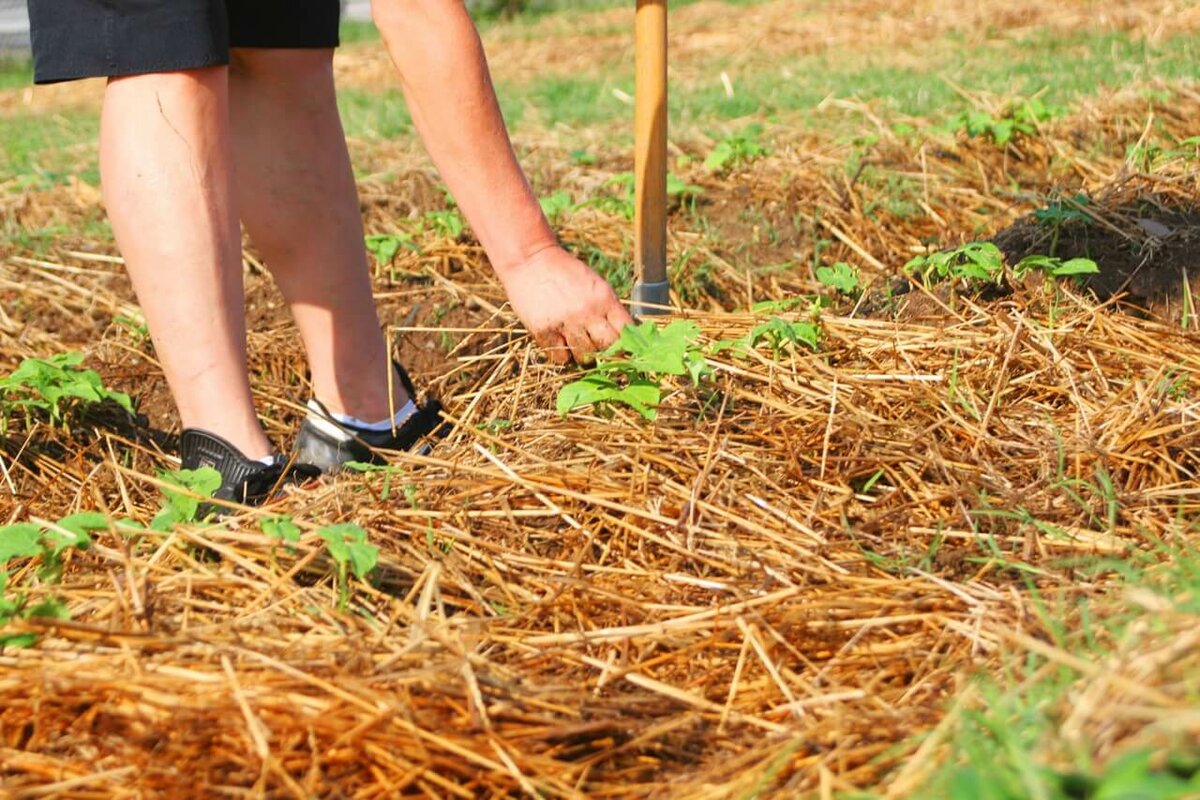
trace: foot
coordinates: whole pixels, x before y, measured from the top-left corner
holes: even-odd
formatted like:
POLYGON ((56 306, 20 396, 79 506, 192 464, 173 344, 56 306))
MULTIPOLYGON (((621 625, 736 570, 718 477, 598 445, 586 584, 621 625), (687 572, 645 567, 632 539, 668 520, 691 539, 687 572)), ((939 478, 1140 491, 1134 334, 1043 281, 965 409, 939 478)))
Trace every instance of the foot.
MULTIPOLYGON (((283 484, 299 482, 316 476, 317 471, 302 464, 290 464, 279 454, 272 455, 269 461, 250 459, 225 439, 203 430, 192 428, 183 430, 180 441, 182 468, 192 470, 206 467, 214 469, 221 475, 222 483, 213 495, 214 499, 257 506, 272 498, 272 494, 283 484)), ((201 516, 220 510, 210 505, 201 507, 201 516)))
MULTIPOLYGON (((443 423, 440 403, 431 399, 423 406, 415 406, 415 411, 401 421, 382 430, 359 426, 339 419, 317 400, 313 399, 308 402, 309 413, 301 426, 296 443, 296 462, 313 467, 325 473, 336 473, 348 462, 383 463, 378 451, 409 451, 423 439, 437 434, 443 423)), ((415 398, 417 393, 405 371, 397 364, 396 368, 408 397, 415 398)), ((425 453, 430 449, 427 445, 420 452, 425 453)))

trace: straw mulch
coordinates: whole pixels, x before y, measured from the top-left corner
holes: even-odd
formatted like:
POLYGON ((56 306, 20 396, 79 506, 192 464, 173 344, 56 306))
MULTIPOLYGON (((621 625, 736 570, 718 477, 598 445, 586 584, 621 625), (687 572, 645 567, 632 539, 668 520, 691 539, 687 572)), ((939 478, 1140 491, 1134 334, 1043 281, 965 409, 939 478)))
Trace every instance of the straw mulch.
MULTIPOLYGON (((1111 645, 1113 658, 1097 666, 1053 644, 1044 612, 1091 595, 1096 615, 1123 602, 1114 573, 1079 563, 1152 555, 1200 514, 1200 412, 1192 395, 1169 390, 1200 368, 1200 338, 1184 327, 1095 300, 1067 284, 1051 295, 1036 286, 985 298, 912 286, 894 309, 876 295, 824 317, 821 351, 715 359, 715 377, 699 389, 674 383, 654 424, 630 412, 554 414, 554 392, 569 376, 542 364, 504 312, 474 248, 463 242, 426 247, 418 285, 380 283, 402 353, 446 402, 457 427, 429 456, 398 455, 394 472, 346 476, 294 492, 267 511, 244 513, 217 527, 183 526, 169 534, 102 532, 90 552, 71 554, 61 586, 39 586, 33 563, 17 568, 10 583, 35 600, 54 593, 69 604, 72 620, 12 623, 41 636, 36 648, 0 652, 0 781, 12 797, 341 796, 782 797, 869 787, 904 797, 941 761, 955 715, 979 703, 970 681, 1030 652, 1082 676, 1061 719, 1102 757, 1153 722, 1200 734, 1187 704, 1198 646, 1194 622, 1162 597, 1132 598, 1156 606, 1160 626, 1111 645), (382 551, 380 568, 342 610, 317 528, 341 520, 362 524, 382 551), (291 514, 308 533, 290 550, 257 532, 261 514, 291 514), (435 309, 453 350, 433 356, 435 309)), ((3 520, 55 519, 71 510, 97 508, 146 523, 161 502, 153 474, 172 465, 168 438, 104 414, 76 423, 69 434, 13 419, 5 445, 3 520)), ((149 347, 104 322, 130 309, 118 266, 91 252, 59 253, 59 258, 10 258, 3 287, 21 286, 39 321, 26 328, 5 320, 5 359, 49 351, 101 331, 89 354, 113 385, 161 402, 162 389, 149 347)), ((845 258, 860 252, 893 267, 928 225, 970 231, 971 197, 999 203, 988 178, 997 171, 1034 168, 1049 139, 1030 143, 1020 162, 970 141, 937 162, 889 144, 894 159, 926 160, 932 214, 911 224, 854 210, 862 195, 816 169, 791 184, 816 187, 804 198, 778 198, 820 209, 845 258)), ((252 276, 254 374, 268 429, 285 444, 305 388, 299 348, 252 276)), ((1186 167, 1141 178, 1107 162, 1106 185, 1143 180, 1137 196, 1184 199, 1196 184, 1186 167)), ((756 322, 742 313, 715 311, 694 314, 708 340, 735 338, 756 322)), ((812 282, 801 273, 751 279, 755 299, 786 296, 812 282)), ((577 218, 567 233, 602 243, 622 221, 577 218)), ((746 177, 752 195, 777 182, 787 149, 746 177)), ((718 271, 713 303, 735 305, 744 285, 718 271)))
MULTIPOLYGON (((73 622, 30 625, 44 636, 38 648, 0 656, 4 771, 11 788, 71 789, 81 796, 250 788, 281 796, 388 796, 404 789, 436 795, 739 796, 755 787, 871 786, 898 764, 895 743, 934 725, 971 674, 1004 646, 1029 647, 1068 667, 1079 659, 1048 644, 1012 561, 1052 564, 1076 556, 1129 556, 1200 510, 1197 409, 1159 391, 1171 369, 1200 369, 1196 337, 1072 301, 1050 329, 1015 304, 992 314, 971 305, 934 325, 830 318, 821 356, 720 364, 712 397, 679 390, 654 426, 619 412, 612 419, 547 413, 558 374, 528 365, 525 343, 497 347, 492 367, 450 403, 464 425, 429 458, 404 457, 388 491, 380 478, 349 477, 284 501, 297 520, 358 521, 384 550, 377 588, 357 587, 352 607, 341 613, 313 536, 292 555, 277 551, 246 515, 221 528, 137 536, 102 535, 93 551, 74 559, 60 593, 72 606, 73 622), (1112 478, 1121 508, 1112 521, 1099 494, 1072 505, 1059 487, 1071 479, 1094 483, 1101 470, 1112 478), (1029 511, 1043 526, 987 516, 988 508, 1029 511)), ((88 507, 103 497, 145 519, 151 489, 110 455, 128 447, 110 435, 80 433, 87 449, 13 470, 22 486, 55 468, 54 491, 88 507)), ((1111 726, 1115 707, 1186 715, 1184 677, 1138 667, 1155 652, 1140 652, 1103 670, 1103 705, 1081 710, 1083 728, 1111 726)), ((1106 579, 1045 571, 1037 579, 1048 594, 1100 591, 1106 579)), ((749 319, 701 317, 706 331, 726 338, 749 319)))

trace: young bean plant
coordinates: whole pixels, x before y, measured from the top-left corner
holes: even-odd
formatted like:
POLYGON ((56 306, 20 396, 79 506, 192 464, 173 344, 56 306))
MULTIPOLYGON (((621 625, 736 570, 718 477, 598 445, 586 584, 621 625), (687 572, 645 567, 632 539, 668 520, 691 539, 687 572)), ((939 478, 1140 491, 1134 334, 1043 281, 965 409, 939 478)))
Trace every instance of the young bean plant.
POLYGON ((0 434, 6 433, 9 414, 15 411, 23 413, 28 425, 34 412, 45 412, 53 426, 66 425, 73 415, 90 406, 112 401, 131 415, 134 411, 130 397, 126 394, 104 388, 100 375, 93 370, 80 368, 84 358, 80 353, 66 353, 52 356, 46 359, 30 358, 24 359, 14 372, 0 380, 0 434))
POLYGON ((7 592, 10 565, 19 560, 38 559, 36 574, 43 585, 53 585, 61 582, 64 554, 71 549, 86 551, 91 545, 91 532, 109 528, 110 522, 104 515, 94 512, 85 512, 66 516, 51 525, 28 522, 0 526, 0 648, 33 646, 37 635, 26 632, 5 634, 4 629, 12 621, 35 618, 68 619, 69 613, 64 603, 52 594, 37 603, 30 603, 28 597, 22 593, 11 595, 7 592))
POLYGON ((584 406, 626 405, 648 420, 655 420, 662 395, 662 380, 668 376, 689 376, 695 385, 712 372, 699 344, 700 331, 695 322, 676 320, 661 329, 650 321, 625 327, 616 343, 598 357, 596 365, 581 379, 563 386, 558 395, 557 410, 564 414, 584 406))

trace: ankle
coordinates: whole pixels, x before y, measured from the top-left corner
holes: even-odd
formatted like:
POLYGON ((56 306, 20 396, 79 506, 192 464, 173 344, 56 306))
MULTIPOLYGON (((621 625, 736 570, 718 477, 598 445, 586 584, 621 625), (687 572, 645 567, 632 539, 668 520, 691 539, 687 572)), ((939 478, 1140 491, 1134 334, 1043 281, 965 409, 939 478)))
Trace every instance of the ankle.
POLYGON ((415 398, 410 397, 402 381, 393 367, 389 382, 386 376, 379 380, 353 385, 345 381, 328 386, 314 385, 314 395, 328 412, 373 423, 391 419, 411 401, 415 402, 415 398))

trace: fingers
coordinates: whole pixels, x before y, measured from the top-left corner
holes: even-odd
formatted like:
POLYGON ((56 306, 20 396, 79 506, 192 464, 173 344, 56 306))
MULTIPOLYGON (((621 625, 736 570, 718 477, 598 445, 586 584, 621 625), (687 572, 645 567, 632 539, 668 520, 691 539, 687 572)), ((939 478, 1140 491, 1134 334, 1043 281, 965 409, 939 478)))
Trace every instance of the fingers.
POLYGON ((627 308, 618 302, 615 302, 608 312, 606 317, 607 321, 612 328, 619 333, 627 325, 634 324, 634 320, 627 308))
POLYGON ((535 333, 535 340, 551 362, 558 365, 564 365, 573 361, 580 364, 594 363, 596 354, 608 348, 619 338, 621 330, 634 320, 609 289, 609 297, 593 303, 591 311, 567 315, 566 320, 558 326, 535 333))
POLYGON ((551 362, 560 366, 568 364, 572 359, 570 346, 560 331, 556 329, 551 329, 535 334, 535 340, 537 344, 551 362))
POLYGON ((579 364, 587 364, 593 361, 596 348, 589 335, 587 329, 577 325, 573 325, 563 330, 563 335, 570 349, 572 358, 579 364))
POLYGON ((605 316, 594 321, 588 326, 587 333, 596 354, 608 348, 619 336, 619 329, 615 328, 605 316))

